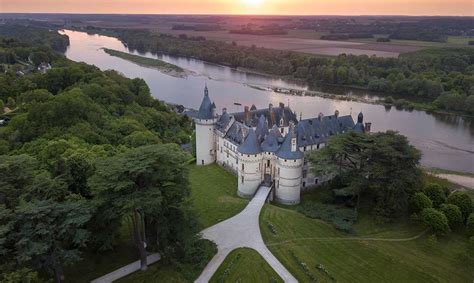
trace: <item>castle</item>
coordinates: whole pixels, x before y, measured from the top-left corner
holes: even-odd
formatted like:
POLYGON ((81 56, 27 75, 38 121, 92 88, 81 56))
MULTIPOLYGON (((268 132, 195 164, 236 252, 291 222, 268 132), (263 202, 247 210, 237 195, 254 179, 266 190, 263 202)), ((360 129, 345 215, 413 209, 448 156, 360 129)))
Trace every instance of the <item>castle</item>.
POLYGON ((272 198, 281 204, 299 204, 301 191, 319 184, 328 180, 329 176, 313 176, 307 161, 307 154, 311 151, 323 148, 331 136, 351 130, 361 132, 370 131, 370 123, 363 125, 363 114, 359 113, 357 123, 353 123, 352 115, 340 116, 337 109, 334 115, 325 116, 321 113, 315 118, 298 120, 295 113, 282 103, 276 108, 271 103, 267 109, 257 109, 254 105, 250 108, 245 105, 244 112, 230 113, 224 108, 219 116, 216 111, 216 105, 211 101, 207 85, 204 90, 204 96, 199 110, 189 114, 195 122, 196 144, 196 159, 197 165, 205 165, 216 163, 233 171, 238 177, 238 195, 242 197, 252 197, 261 184, 273 185, 272 198))

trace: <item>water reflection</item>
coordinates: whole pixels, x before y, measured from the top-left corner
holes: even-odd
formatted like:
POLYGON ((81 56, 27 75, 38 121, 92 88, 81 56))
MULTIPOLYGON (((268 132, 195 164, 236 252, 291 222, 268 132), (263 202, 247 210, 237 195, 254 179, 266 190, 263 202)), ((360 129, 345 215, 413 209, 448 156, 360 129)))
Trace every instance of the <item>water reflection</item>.
POLYGON ((195 72, 197 75, 184 78, 171 77, 151 68, 146 68, 106 54, 101 48, 105 47, 125 52, 130 52, 120 41, 115 38, 67 30, 63 32, 70 37, 71 44, 66 53, 67 58, 92 64, 102 69, 114 69, 131 78, 138 77, 143 78, 149 85, 153 96, 161 100, 194 108, 198 108, 202 98, 203 85, 207 82, 211 96, 218 108, 226 107, 231 111, 241 111, 242 109, 234 105, 234 101, 246 105, 255 104, 258 108, 267 107, 269 103, 276 105, 280 102, 290 105, 295 112, 305 118, 317 116, 319 112, 331 115, 337 108, 341 114, 351 114, 355 117, 361 110, 366 120, 373 122, 372 127, 374 131, 396 130, 407 136, 412 143, 423 152, 422 164, 426 166, 436 167, 459 171, 474 172, 474 133, 473 124, 470 120, 454 115, 431 114, 418 110, 407 111, 385 106, 351 101, 331 99, 314 96, 278 94, 273 91, 265 91, 249 86, 258 86, 305 90, 309 89, 348 95, 362 95, 368 98, 378 98, 374 94, 366 92, 341 88, 309 86, 305 83, 274 78, 251 73, 247 73, 222 66, 207 63, 193 59, 148 53, 140 54, 152 58, 157 58, 195 72))

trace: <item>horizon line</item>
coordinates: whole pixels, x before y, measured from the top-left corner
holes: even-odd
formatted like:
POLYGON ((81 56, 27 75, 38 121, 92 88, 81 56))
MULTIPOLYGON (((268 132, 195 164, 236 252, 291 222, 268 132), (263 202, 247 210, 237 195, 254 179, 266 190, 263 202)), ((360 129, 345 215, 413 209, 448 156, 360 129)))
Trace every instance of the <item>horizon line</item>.
POLYGON ((258 14, 246 13, 248 14, 240 13, 195 13, 197 14, 191 13, 119 13, 113 12, 109 13, 83 12, 0 12, 0 15, 5 14, 32 14, 41 15, 39 14, 48 15, 144 15, 151 16, 149 15, 163 16, 258 16, 265 17, 269 16, 292 17, 308 17, 315 16, 338 17, 398 17, 470 17, 474 18, 474 14, 472 15, 459 15, 455 14, 451 15, 443 15, 435 14, 431 15, 415 14, 258 14))

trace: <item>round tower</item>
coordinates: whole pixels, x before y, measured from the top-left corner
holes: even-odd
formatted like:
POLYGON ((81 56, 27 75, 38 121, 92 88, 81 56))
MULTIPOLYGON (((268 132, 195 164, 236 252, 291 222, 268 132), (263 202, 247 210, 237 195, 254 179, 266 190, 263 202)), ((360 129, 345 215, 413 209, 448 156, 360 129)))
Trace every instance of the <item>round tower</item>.
POLYGON ((277 202, 289 205, 298 204, 300 201, 300 196, 302 175, 302 171, 304 155, 299 149, 297 143, 297 137, 293 125, 290 125, 290 129, 282 144, 276 153, 277 161, 276 160, 277 172, 277 177, 275 187, 275 197, 277 202))
POLYGON ((251 128, 250 128, 246 138, 242 144, 237 148, 238 154, 238 195, 242 197, 248 198, 253 196, 261 183, 262 179, 260 169, 262 158, 262 151, 257 139, 255 131, 251 128))
POLYGON ((215 136, 214 131, 215 125, 218 119, 215 109, 215 104, 210 100, 207 85, 204 90, 204 97, 198 112, 194 118, 195 123, 196 145, 196 165, 207 165, 215 162, 216 157, 215 142, 215 136))

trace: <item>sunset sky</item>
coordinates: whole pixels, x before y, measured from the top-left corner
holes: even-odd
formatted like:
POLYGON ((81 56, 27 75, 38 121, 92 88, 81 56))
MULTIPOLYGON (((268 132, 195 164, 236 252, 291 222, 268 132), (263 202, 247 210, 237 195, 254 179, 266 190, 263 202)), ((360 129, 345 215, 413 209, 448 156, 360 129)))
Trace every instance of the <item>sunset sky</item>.
POLYGON ((335 15, 453 15, 474 16, 474 0, 468 0, 79 0, 0 0, 0 12, 28 12, 89 13, 135 13, 158 14, 258 14, 335 15))

